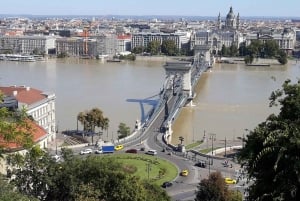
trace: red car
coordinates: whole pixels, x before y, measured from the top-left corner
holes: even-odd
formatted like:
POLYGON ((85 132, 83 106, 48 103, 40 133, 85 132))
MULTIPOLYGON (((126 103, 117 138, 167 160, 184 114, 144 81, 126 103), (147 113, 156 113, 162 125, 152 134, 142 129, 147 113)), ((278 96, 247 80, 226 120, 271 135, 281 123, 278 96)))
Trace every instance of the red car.
POLYGON ((135 153, 136 155, 137 151, 136 149, 130 149, 125 151, 127 152, 125 153, 135 153))

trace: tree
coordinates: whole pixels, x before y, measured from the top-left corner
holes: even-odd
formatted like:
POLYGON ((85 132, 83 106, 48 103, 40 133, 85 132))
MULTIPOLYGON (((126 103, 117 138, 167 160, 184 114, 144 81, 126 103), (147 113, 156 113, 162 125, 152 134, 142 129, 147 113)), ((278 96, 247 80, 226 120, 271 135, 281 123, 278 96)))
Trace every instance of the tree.
MULTIPOLYGON (((0 138, 2 142, 0 145, 0 157, 3 157, 3 153, 7 150, 7 146, 11 143, 16 143, 18 147, 19 146, 24 148, 28 148, 32 146, 33 144, 33 139, 32 135, 34 131, 31 125, 32 121, 28 118, 25 108, 20 111, 9 111, 7 108, 3 107, 1 108, 0 109, 0 138)), ((0 105, 3 99, 3 96, 0 92, 0 105)))
POLYGON ((245 146, 239 154, 239 160, 249 173, 248 177, 254 183, 250 186, 249 193, 249 200, 284 200, 295 201, 300 199, 300 170, 299 154, 300 140, 300 81, 292 85, 290 80, 286 80, 282 86, 282 89, 272 92, 270 99, 270 107, 281 105, 280 111, 278 115, 272 114, 265 121, 261 123, 252 131, 248 134, 245 140, 245 146))
POLYGON ((101 129, 103 132, 103 129, 108 129, 108 127, 109 119, 103 116, 103 112, 99 109, 98 108, 94 108, 89 111, 81 112, 77 115, 77 119, 83 126, 84 133, 85 132, 90 132, 92 135, 92 144, 93 142, 93 136, 95 132, 95 128, 97 127, 101 129))
POLYGON ((279 51, 278 61, 280 64, 285 65, 287 62, 287 54, 282 50, 279 51))
POLYGON ((246 42, 242 42, 240 45, 238 51, 239 49, 239 54, 240 56, 244 56, 248 54, 247 53, 246 42))
POLYGON ((227 56, 228 54, 228 49, 224 44, 222 45, 221 54, 223 56, 227 56))
POLYGON ((167 55, 168 56, 176 56, 178 52, 178 49, 174 40, 164 40, 163 42, 162 40, 161 51, 161 52, 167 55))
POLYGON ((138 47, 134 47, 131 52, 135 54, 138 54, 143 53, 144 49, 144 47, 142 46, 136 46, 138 47))
POLYGON ((30 166, 25 166, 16 170, 17 177, 13 178, 21 192, 34 195, 41 200, 50 201, 91 201, 95 200, 110 201, 134 201, 154 200, 169 201, 170 199, 160 187, 140 180, 139 178, 125 172, 123 168, 123 165, 114 159, 103 157, 98 157, 92 156, 85 158, 80 158, 73 156, 72 160, 64 160, 59 163, 47 159, 50 159, 47 155, 39 157, 39 160, 30 160, 31 153, 26 153, 25 158, 26 164, 33 164, 30 166), (36 176, 36 168, 35 164, 38 164, 40 177, 36 176), (46 184, 47 188, 36 188, 36 185, 46 184), (29 183, 31 183, 32 188, 24 188, 29 183), (47 161, 47 163, 41 163, 41 161, 47 161), (28 180, 24 180, 27 176, 28 180))
POLYGON ((41 199, 42 200, 47 197, 48 188, 50 179, 50 176, 54 174, 54 170, 48 165, 51 163, 51 159, 44 151, 39 148, 39 146, 36 146, 29 150, 29 151, 24 157, 18 153, 10 155, 7 159, 7 161, 11 168, 11 181, 17 188, 21 192, 26 195, 41 199))
POLYGON ((130 135, 130 127, 129 127, 124 123, 120 123, 118 127, 118 132, 119 136, 118 137, 119 139, 124 138, 130 135))
POLYGON ((229 55, 232 56, 237 56, 238 52, 238 49, 236 45, 232 44, 229 49, 229 55))
POLYGON ((3 201, 38 201, 38 199, 28 196, 22 194, 15 189, 15 186, 9 183, 8 182, 3 176, 0 176, 0 184, 1 188, 0 189, 0 200, 3 201))
POLYGON ((251 64, 252 63, 254 59, 252 55, 249 55, 245 56, 244 60, 246 64, 251 64))
POLYGON ((58 58, 63 58, 68 57, 68 56, 67 52, 62 52, 58 54, 57 57, 58 58))
POLYGON ((277 42, 274 40, 267 40, 266 42, 265 40, 264 47, 264 52, 265 56, 271 58, 277 55, 278 49, 279 51, 279 46, 277 42))
POLYGON ((160 53, 160 41, 156 40, 152 41, 151 40, 148 44, 147 48, 147 52, 148 52, 152 55, 156 55, 160 53))
POLYGON ((196 193, 196 197, 195 201, 227 201, 229 197, 228 187, 227 187, 223 178, 220 172, 215 172, 210 174, 208 179, 204 179, 199 183, 197 192, 196 193))
POLYGON ((251 44, 247 46, 247 53, 248 51, 247 55, 252 55, 254 57, 258 57, 260 54, 263 47, 263 45, 261 41, 259 40, 254 40, 250 42, 252 43, 251 44))

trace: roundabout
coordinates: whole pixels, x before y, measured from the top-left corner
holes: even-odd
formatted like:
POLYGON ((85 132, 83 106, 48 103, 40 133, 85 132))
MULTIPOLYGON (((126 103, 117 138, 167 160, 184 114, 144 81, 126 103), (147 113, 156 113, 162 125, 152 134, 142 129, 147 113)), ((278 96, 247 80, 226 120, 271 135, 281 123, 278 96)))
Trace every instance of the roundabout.
POLYGON ((108 157, 113 159, 117 161, 122 164, 123 170, 129 174, 131 174, 140 178, 143 180, 148 180, 152 183, 156 184, 160 186, 165 182, 173 181, 178 175, 178 170, 176 166, 172 163, 167 160, 154 156, 150 156, 143 153, 134 154, 126 153, 119 153, 121 154, 105 155, 101 157, 108 157))

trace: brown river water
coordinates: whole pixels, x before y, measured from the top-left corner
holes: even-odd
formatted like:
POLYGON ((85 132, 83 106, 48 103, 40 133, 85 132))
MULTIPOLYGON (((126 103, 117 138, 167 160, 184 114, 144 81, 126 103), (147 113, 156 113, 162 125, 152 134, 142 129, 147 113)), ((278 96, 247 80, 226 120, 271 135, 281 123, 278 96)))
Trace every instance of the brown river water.
MULTIPOLYGON (((48 59, 47 61, 31 62, 26 63, 6 61, 0 61, 0 85, 6 86, 13 85, 23 85, 39 89, 43 91, 50 91, 56 93, 56 117, 59 130, 76 129, 77 125, 76 117, 79 112, 98 107, 104 112, 104 116, 108 117, 110 121, 108 132, 104 135, 104 139, 116 138, 119 123, 123 122, 133 129, 135 121, 141 117, 139 103, 127 102, 126 99, 143 99, 158 94, 163 85, 165 77, 163 66, 165 61, 146 60, 142 61, 113 63, 105 63, 95 60, 68 59, 64 60, 48 59)), ((243 64, 215 64, 211 71, 203 74, 196 88, 196 97, 193 102, 193 106, 184 107, 173 126, 173 144, 179 143, 178 137, 183 135, 185 144, 202 139, 204 132, 216 134, 217 139, 234 139, 246 133, 245 129, 252 129, 259 123, 265 120, 268 115, 279 110, 268 108, 268 98, 273 90, 280 89, 284 80, 289 79, 295 81, 300 75, 300 64, 292 60, 287 66, 273 65, 269 67, 250 67, 243 64)))

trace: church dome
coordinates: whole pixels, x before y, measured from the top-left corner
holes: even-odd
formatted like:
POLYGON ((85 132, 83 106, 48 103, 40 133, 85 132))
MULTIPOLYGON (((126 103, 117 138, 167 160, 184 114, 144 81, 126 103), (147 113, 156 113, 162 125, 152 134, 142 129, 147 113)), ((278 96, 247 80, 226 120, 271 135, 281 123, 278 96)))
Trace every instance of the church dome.
POLYGON ((227 20, 235 19, 235 15, 234 15, 232 7, 230 7, 230 10, 226 17, 227 20))

